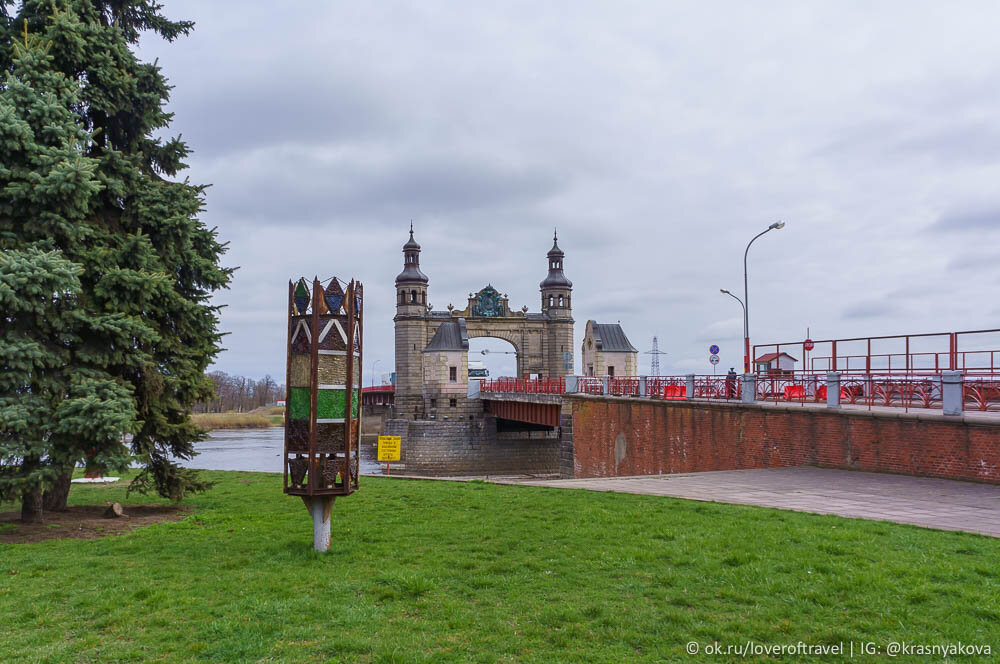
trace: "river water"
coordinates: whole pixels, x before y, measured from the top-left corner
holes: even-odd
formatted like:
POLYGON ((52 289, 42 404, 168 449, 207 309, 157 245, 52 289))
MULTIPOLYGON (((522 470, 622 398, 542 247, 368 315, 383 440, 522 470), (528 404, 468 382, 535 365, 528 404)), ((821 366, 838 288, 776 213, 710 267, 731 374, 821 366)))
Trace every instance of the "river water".
MULTIPOLYGON (((190 460, 179 462, 184 466, 197 469, 216 470, 227 470, 282 473, 283 427, 272 427, 265 429, 217 430, 210 432, 209 438, 194 445, 199 455, 190 460)), ((367 475, 381 474, 381 465, 371 457, 372 445, 363 439, 360 472, 367 475)))

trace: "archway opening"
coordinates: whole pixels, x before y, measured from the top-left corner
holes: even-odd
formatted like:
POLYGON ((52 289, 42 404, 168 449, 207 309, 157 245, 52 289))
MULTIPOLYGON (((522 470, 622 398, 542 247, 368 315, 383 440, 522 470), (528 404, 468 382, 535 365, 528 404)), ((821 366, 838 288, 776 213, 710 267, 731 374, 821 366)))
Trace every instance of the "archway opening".
POLYGON ((468 363, 469 367, 469 381, 487 378, 508 377, 516 377, 518 364, 516 348, 509 342, 503 339, 492 337, 478 337, 469 339, 468 363))

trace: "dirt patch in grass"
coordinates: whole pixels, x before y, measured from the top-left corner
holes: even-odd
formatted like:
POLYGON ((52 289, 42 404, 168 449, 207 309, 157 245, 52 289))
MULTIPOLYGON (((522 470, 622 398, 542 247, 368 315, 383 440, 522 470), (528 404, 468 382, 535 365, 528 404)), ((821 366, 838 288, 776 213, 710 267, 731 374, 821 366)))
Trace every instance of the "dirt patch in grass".
POLYGON ((181 520, 191 512, 186 508, 169 505, 124 505, 125 515, 119 518, 107 518, 103 516, 107 508, 107 504, 101 505, 71 506, 66 512, 46 512, 44 516, 45 522, 41 524, 21 524, 19 512, 0 513, 0 544, 32 543, 54 539, 73 538, 89 539, 116 535, 153 524, 181 520))

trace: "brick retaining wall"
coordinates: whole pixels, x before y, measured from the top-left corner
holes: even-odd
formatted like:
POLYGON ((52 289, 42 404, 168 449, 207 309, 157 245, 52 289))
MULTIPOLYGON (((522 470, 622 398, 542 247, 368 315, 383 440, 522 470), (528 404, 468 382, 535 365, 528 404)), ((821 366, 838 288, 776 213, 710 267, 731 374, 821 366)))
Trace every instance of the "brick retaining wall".
POLYGON ((496 419, 488 416, 467 420, 385 420, 384 435, 401 435, 401 471, 413 475, 445 476, 450 475, 556 474, 560 471, 560 451, 562 443, 557 432, 545 432, 533 431, 496 433, 496 419))
MULTIPOLYGON (((567 397, 572 414, 570 441, 562 443, 573 459, 574 477, 602 477, 809 465, 1000 483, 1000 425, 966 417, 948 418, 936 413, 882 413, 863 410, 831 410, 820 407, 698 403, 582 396, 567 397)), ((562 472, 568 475, 565 459, 562 472)))

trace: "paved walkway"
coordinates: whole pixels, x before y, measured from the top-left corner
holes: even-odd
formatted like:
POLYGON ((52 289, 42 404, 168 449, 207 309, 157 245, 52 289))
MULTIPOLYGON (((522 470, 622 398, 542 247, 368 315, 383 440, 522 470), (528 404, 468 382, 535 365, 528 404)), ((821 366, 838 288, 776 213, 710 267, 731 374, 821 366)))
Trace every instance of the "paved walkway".
POLYGON ((806 512, 903 523, 944 530, 958 530, 1000 537, 1000 486, 939 479, 804 467, 724 471, 637 477, 506 481, 525 485, 670 496, 687 499, 762 506, 806 512))

